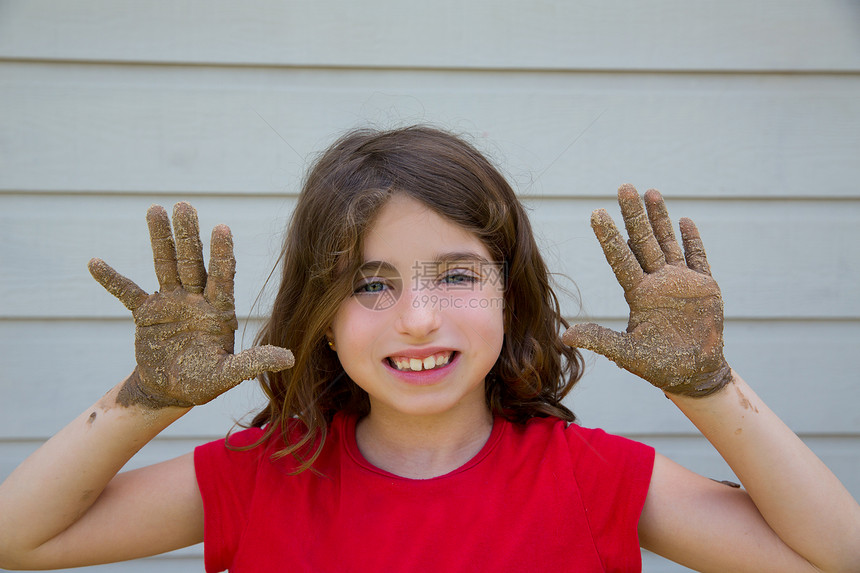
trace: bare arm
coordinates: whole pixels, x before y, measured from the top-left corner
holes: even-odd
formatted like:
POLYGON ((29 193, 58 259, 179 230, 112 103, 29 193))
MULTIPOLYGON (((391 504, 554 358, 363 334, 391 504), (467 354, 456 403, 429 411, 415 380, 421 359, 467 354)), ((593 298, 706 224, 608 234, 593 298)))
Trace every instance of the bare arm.
POLYGON ((630 306, 630 319, 626 333, 615 332, 594 324, 573 325, 563 337, 566 343, 598 352, 662 389, 718 450, 743 483, 745 492, 696 476, 659 455, 639 529, 643 546, 703 571, 860 571, 860 507, 837 479, 729 367, 722 354, 723 315, 721 294, 712 276, 698 232, 691 220, 680 221, 684 250, 677 243, 661 196, 653 189, 645 195, 645 208, 632 186, 619 189, 619 202, 630 239, 625 242, 605 210, 592 215, 592 225, 630 306))
POLYGON ((0 567, 35 569, 70 567, 115 561, 155 554, 202 541, 202 506, 190 456, 132 472, 116 475, 123 465, 143 446, 189 409, 171 407, 155 410, 117 405, 116 400, 120 384, 48 441, 14 471, 0 487, 0 567))
POLYGON ((860 507, 833 474, 763 402, 738 375, 734 374, 732 382, 719 392, 709 397, 699 399, 666 394, 696 425, 727 461, 743 484, 745 491, 727 487, 691 473, 665 459, 657 464, 640 526, 642 546, 701 571, 860 571, 860 507))
POLYGON ((178 204, 174 211, 175 244, 166 211, 155 205, 147 214, 160 292, 149 294, 99 260, 90 261, 90 272, 132 312, 136 323, 135 342, 137 365, 130 376, 35 452, 0 485, 0 568, 60 568, 135 558, 185 546, 202 540, 202 508, 191 455, 117 476, 122 466, 144 445, 194 405, 204 404, 243 381, 266 371, 276 371, 291 367, 294 359, 288 350, 271 346, 256 347, 233 355, 233 338, 236 325, 233 297, 234 256, 229 228, 220 225, 213 230, 209 274, 204 267, 196 213, 189 204, 178 204))

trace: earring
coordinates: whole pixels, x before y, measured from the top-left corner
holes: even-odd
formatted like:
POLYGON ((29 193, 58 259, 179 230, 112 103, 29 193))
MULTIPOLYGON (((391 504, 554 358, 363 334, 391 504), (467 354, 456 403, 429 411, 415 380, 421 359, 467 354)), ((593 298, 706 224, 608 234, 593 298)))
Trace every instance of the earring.
POLYGON ((332 340, 328 340, 327 342, 330 349, 334 351, 335 349, 334 344, 332 340))

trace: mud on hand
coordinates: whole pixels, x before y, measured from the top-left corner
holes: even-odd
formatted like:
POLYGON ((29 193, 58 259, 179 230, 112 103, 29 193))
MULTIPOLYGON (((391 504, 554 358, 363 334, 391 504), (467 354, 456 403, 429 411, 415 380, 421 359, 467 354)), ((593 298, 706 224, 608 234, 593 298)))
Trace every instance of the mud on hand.
POLYGON ((633 186, 625 185, 619 189, 618 198, 629 239, 625 242, 609 215, 602 209, 592 213, 591 225, 623 290, 630 309, 627 332, 616 332, 593 323, 574 325, 565 332, 562 339, 565 344, 594 351, 605 356, 620 366, 667 392, 692 396, 706 396, 720 389, 731 380, 731 370, 723 356, 723 305, 719 289, 712 276, 698 231, 690 219, 681 219, 680 227, 684 251, 676 240, 662 196, 653 188, 645 194, 645 207, 633 186))
POLYGON ((255 347, 234 355, 234 333, 237 327, 233 290, 235 260, 230 229, 223 225, 216 226, 212 231, 209 273, 205 269, 196 210, 188 203, 177 203, 173 213, 174 237, 166 211, 159 205, 150 206, 147 216, 159 292, 148 294, 131 280, 121 275, 100 259, 92 259, 88 266, 93 277, 131 311, 135 322, 135 352, 137 367, 119 391, 117 401, 124 406, 137 405, 154 409, 169 406, 189 407, 206 403, 243 381, 266 371, 280 371, 293 366, 293 356, 289 350, 270 345, 255 347))

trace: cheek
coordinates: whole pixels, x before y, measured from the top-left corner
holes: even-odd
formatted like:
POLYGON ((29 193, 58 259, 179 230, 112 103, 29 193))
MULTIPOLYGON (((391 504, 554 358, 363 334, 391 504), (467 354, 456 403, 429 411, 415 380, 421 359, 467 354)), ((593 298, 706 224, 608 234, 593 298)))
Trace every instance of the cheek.
POLYGON ((500 311, 491 316, 485 315, 480 319, 476 319, 471 322, 472 326, 476 335, 474 338, 473 346, 481 349, 479 353, 475 355, 479 360, 480 368, 485 374, 489 372, 497 362, 501 354, 504 343, 504 323, 500 311))
POLYGON ((468 329, 474 332, 482 343, 488 345, 496 355, 501 352, 504 336, 505 325, 503 296, 481 296, 469 300, 460 318, 466 324, 468 329))
POLYGON ((374 340, 378 338, 380 313, 371 311, 352 301, 348 301, 341 307, 332 323, 331 331, 337 351, 342 363, 346 368, 345 362, 354 356, 365 353, 374 340))
POLYGON ((492 342, 494 345, 497 354, 501 352, 504 338, 505 330, 504 312, 500 309, 494 311, 492 320, 488 321, 488 325, 490 325, 492 330, 486 334, 492 337, 492 342))

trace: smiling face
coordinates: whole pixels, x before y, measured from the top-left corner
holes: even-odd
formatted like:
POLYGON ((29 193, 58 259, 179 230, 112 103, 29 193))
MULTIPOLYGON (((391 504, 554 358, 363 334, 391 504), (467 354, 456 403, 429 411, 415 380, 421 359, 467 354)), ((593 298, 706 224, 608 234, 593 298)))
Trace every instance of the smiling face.
POLYGON ((474 416, 488 411, 484 391, 484 379, 498 358, 504 337, 502 272, 485 246, 475 235, 441 217, 419 202, 402 194, 395 194, 381 210, 364 238, 363 265, 356 277, 353 294, 341 304, 329 331, 343 368, 353 381, 369 394, 372 416, 393 413, 421 416, 465 415, 474 416))

